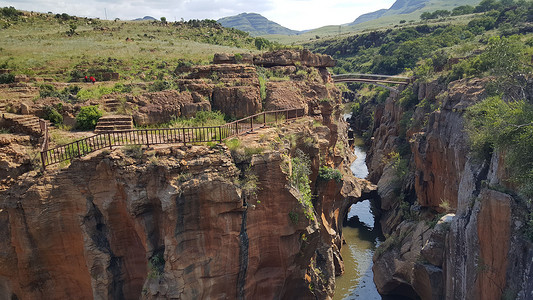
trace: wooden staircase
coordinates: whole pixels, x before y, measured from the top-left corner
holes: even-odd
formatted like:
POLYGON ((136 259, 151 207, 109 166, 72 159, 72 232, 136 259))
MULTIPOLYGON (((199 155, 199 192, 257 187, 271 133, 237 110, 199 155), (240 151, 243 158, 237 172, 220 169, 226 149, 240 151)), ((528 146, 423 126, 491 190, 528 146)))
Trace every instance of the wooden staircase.
POLYGON ((107 115, 109 116, 104 116, 100 118, 95 128, 95 132, 105 132, 121 130, 133 130, 133 119, 131 115, 107 115))

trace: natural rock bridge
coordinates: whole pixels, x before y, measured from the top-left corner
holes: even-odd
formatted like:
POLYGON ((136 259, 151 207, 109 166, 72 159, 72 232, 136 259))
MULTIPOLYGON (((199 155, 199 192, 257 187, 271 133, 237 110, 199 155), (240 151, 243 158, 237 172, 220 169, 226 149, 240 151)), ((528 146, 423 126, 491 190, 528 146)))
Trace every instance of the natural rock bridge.
POLYGON ((407 85, 410 83, 412 79, 411 77, 395 76, 384 75, 374 74, 360 74, 353 73, 349 74, 331 75, 335 83, 339 83, 348 82, 346 83, 354 82, 367 83, 376 85, 382 87, 386 88, 392 91, 398 92, 398 89, 384 84, 407 85))

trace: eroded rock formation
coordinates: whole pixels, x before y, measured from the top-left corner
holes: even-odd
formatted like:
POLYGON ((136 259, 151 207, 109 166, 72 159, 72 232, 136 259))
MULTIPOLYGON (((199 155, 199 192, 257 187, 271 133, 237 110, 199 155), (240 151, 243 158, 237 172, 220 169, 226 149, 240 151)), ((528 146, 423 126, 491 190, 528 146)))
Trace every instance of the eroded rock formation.
MULTIPOLYGON (((276 108, 303 107, 315 118, 307 117, 284 126, 263 129, 256 134, 241 137, 242 146, 231 150, 225 145, 214 146, 172 145, 146 149, 131 147, 100 151, 73 161, 68 167, 52 168, 44 172, 19 164, 0 194, 0 296, 21 299, 169 299, 330 299, 334 292, 334 276, 344 271, 339 250, 342 244, 342 219, 351 203, 375 191, 376 187, 365 180, 354 179, 348 167, 352 158, 341 149, 349 149, 346 140, 346 124, 342 121, 338 105, 340 93, 330 83, 329 74, 323 70, 283 67, 276 72, 283 72, 296 82, 271 83, 273 91, 264 100, 265 105, 276 108), (290 182, 291 158, 304 153, 311 162, 310 185, 314 196, 312 207, 303 204, 300 192, 290 182), (318 179, 319 167, 325 165, 337 168, 344 174, 341 181, 318 179), (295 99, 282 100, 281 93, 297 89, 295 99)), ((156 92, 126 97, 125 107, 137 105, 139 123, 161 122, 172 116, 187 116, 196 109, 209 109, 219 105, 229 113, 252 113, 263 108, 259 93, 258 75, 254 67, 242 65, 197 66, 180 83, 185 90, 156 92)), ((15 158, 6 157, 10 168, 15 158)), ((11 147, 5 141, 1 147, 11 147)))
POLYGON ((391 94, 385 103, 376 108, 372 143, 367 160, 370 170, 370 179, 377 183, 383 212, 381 222, 388 237, 376 252, 374 259, 375 282, 380 293, 426 299, 500 299, 504 297, 515 299, 529 299, 533 290, 530 283, 533 246, 523 235, 526 219, 524 205, 513 192, 514 187, 509 183, 504 165, 505 155, 501 153, 493 153, 491 163, 482 163, 471 156, 467 136, 464 131, 465 121, 463 116, 466 108, 486 97, 484 88, 486 80, 459 80, 445 87, 436 82, 414 84, 414 94, 426 104, 412 108, 411 126, 406 129, 405 116, 408 107, 397 103, 398 95, 391 94), (407 172, 399 179, 397 153, 406 150, 397 147, 403 143, 409 145, 411 153, 406 164, 407 172), (439 220, 443 213, 450 213, 439 220))

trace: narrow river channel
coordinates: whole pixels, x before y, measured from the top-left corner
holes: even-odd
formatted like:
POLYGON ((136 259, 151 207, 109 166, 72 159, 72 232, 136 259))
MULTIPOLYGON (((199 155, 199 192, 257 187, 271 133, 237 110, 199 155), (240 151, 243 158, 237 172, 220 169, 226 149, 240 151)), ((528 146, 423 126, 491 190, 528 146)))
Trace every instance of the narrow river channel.
MULTIPOLYGON (((373 279, 372 265, 373 265, 372 259, 375 249, 383 239, 379 224, 379 220, 375 220, 374 216, 371 209, 371 202, 366 200, 353 205, 352 206, 343 225, 343 234, 346 244, 342 246, 341 253, 345 266, 345 274, 336 278, 336 287, 334 300, 362 299, 367 300, 379 300, 384 299, 377 291, 373 279)), ((362 140, 355 138, 355 154, 357 158, 350 167, 355 177, 364 178, 369 174, 365 162, 366 155, 362 147, 362 140)))

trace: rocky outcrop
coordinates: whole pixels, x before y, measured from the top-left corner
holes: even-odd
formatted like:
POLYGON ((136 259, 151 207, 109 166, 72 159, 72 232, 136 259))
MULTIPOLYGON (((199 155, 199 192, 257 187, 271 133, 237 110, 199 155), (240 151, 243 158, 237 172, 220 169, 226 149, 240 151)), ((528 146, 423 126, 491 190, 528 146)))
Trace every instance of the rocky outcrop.
POLYGON ((195 115, 197 111, 206 110, 211 110, 211 105, 209 101, 200 97, 194 97, 190 92, 181 92, 174 90, 169 90, 160 92, 146 93, 138 96, 134 96, 127 100, 129 106, 137 108, 133 110, 133 117, 136 124, 141 126, 146 125, 158 124, 168 122, 177 116, 190 117, 195 115))
MULTIPOLYGON (((464 122, 462 116, 466 108, 476 102, 480 101, 484 94, 484 85, 487 81, 475 80, 465 86, 463 81, 451 84, 448 90, 448 96, 443 99, 442 109, 431 113, 428 119, 427 131, 414 134, 414 142, 411 147, 414 156, 415 170, 415 188, 418 201, 421 206, 438 209, 442 202, 446 202, 453 209, 457 208, 459 188, 469 149, 467 137, 464 133, 464 122)), ((428 88, 420 88, 428 93, 419 92, 425 100, 435 103, 435 90, 428 88)), ((423 86, 432 86, 428 84, 423 86)))
POLYGON ((277 66, 303 65, 304 66, 321 68, 330 67, 334 67, 336 63, 332 57, 327 55, 315 54, 306 49, 298 51, 292 50, 280 50, 271 52, 267 52, 254 57, 254 64, 268 67, 277 66))
POLYGON ((376 251, 374 269, 376 285, 380 293, 426 299, 528 299, 533 289, 528 281, 532 273, 530 262, 523 263, 532 257, 533 248, 523 235, 524 225, 528 220, 523 202, 519 201, 512 185, 507 179, 508 173, 504 168, 505 154, 493 153, 490 164, 474 159, 470 153, 468 139, 464 131, 464 113, 467 107, 483 99, 486 80, 473 79, 454 82, 447 87, 440 86, 437 82, 417 83, 412 88, 420 103, 410 108, 395 102, 399 99, 394 94, 376 109, 371 150, 367 157, 372 181, 378 183, 378 193, 381 197, 382 218, 381 222, 388 239, 376 251), (411 113, 410 127, 406 128, 404 116, 411 113), (453 213, 443 217, 437 224, 439 213, 453 213), (405 145, 408 141, 411 154, 406 154, 405 145), (395 154, 402 151, 401 162, 395 154))
MULTIPOLYGON (((251 149, 265 149, 256 154, 246 154, 246 148, 233 153, 225 146, 208 147, 200 146, 164 147, 148 150, 133 147, 100 152, 74 161, 68 168, 44 173, 32 172, 2 193, 0 207, 0 252, 0 292, 2 296, 35 299, 93 298, 105 299, 136 298, 151 299, 170 298, 191 299, 195 298, 302 299, 327 299, 333 295, 335 273, 343 272, 340 257, 342 211, 365 192, 370 193, 375 188, 367 183, 357 181, 346 174, 343 181, 316 181, 319 164, 340 161, 339 168, 344 168, 342 161, 330 156, 330 145, 337 143, 334 122, 318 127, 312 119, 297 121, 289 128, 266 130, 261 134, 272 138, 244 137, 243 143, 251 149), (289 184, 289 158, 298 148, 310 156, 313 173, 310 177, 316 196, 312 217, 307 216, 299 198, 299 191, 289 184), (271 141, 281 141, 274 146, 271 141)), ((323 120, 334 121, 336 116, 324 116, 323 120)))
POLYGON ((32 142, 30 136, 24 136, 8 134, 0 134, 0 190, 5 189, 12 184, 14 184, 18 177, 31 170, 36 167, 36 161, 38 158, 38 153, 34 153, 32 142))
POLYGON ((266 52, 258 55, 253 55, 245 53, 239 54, 233 54, 219 53, 214 55, 213 64, 252 64, 265 67, 286 66, 302 66, 319 68, 334 67, 337 62, 329 55, 316 54, 306 49, 300 50, 290 50, 286 49, 284 50, 279 50, 270 52, 266 52))
POLYGON ((236 118, 243 118, 257 113, 261 111, 262 105, 259 90, 256 86, 235 86, 233 87, 215 87, 212 96, 212 108, 220 111, 230 116, 234 116, 236 118))
MULTIPOLYGON (((48 169, 44 172, 21 169, 11 176, 0 197, 0 297, 25 299, 59 299, 82 298, 114 299, 131 298, 156 299, 168 298, 189 299, 203 298, 254 299, 330 299, 334 292, 334 276, 344 271, 339 250, 342 244, 342 219, 350 204, 375 191, 375 185, 353 178, 348 168, 351 158, 344 151, 349 148, 345 140, 346 124, 340 120, 339 93, 330 82, 329 73, 304 66, 276 68, 294 81, 280 83, 277 92, 298 89, 299 107, 306 106, 313 117, 294 121, 288 126, 263 129, 259 134, 241 137, 242 146, 231 150, 224 146, 169 146, 146 149, 134 146, 101 151, 73 161, 68 167, 48 169), (311 163, 310 185, 313 198, 312 204, 303 204, 301 192, 290 183, 291 158, 305 152, 311 163), (318 179, 319 166, 337 167, 344 175, 341 181, 318 179)), ((291 104, 273 96, 261 100, 258 72, 253 66, 220 64, 216 66, 200 66, 189 70, 176 81, 180 90, 128 95, 119 101, 122 109, 133 112, 137 125, 163 122, 174 116, 189 116, 200 110, 218 107, 229 115, 250 114, 262 109, 263 103, 282 108, 291 104)), ((81 106, 68 104, 63 111, 74 114, 81 106)), ((106 98, 84 104, 97 104, 106 98)))

